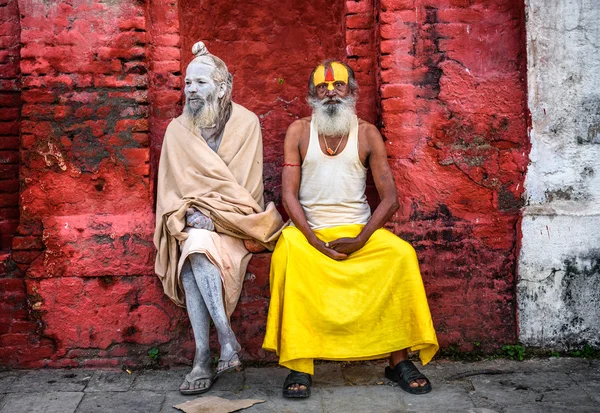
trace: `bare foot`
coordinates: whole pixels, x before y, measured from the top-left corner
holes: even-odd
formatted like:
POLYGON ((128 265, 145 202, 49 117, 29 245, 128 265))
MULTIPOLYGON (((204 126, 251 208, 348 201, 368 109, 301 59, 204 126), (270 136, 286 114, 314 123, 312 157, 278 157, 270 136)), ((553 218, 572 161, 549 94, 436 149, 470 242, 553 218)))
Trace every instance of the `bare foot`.
POLYGON ((214 382, 214 377, 210 365, 210 361, 207 362, 195 364, 191 372, 187 374, 183 382, 180 387, 180 392, 183 394, 200 394, 208 391, 214 382))
POLYGON ((223 360, 225 359, 220 359, 217 366, 216 373, 217 376, 233 370, 238 370, 241 368, 242 364, 239 353, 234 352, 229 359, 223 360))
POLYGON ((213 384, 213 380, 210 378, 202 378, 190 381, 185 378, 179 389, 182 394, 199 394, 208 391, 213 384))
MULTIPOLYGON (((427 385, 427 381, 424 379, 417 379, 410 382, 409 385, 412 388, 423 387, 427 385)), ((393 369, 394 367, 390 362, 390 368, 393 369)))
POLYGON ((310 396, 311 390, 312 379, 310 375, 301 372, 290 370, 290 372, 286 378, 284 382, 284 386, 282 394, 283 398, 306 398, 310 396))

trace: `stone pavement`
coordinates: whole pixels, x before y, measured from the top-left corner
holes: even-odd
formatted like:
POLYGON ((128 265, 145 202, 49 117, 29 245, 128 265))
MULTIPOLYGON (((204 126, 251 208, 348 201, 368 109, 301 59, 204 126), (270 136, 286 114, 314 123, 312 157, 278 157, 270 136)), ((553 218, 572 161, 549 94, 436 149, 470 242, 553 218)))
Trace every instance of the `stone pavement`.
MULTIPOLYGON (((479 413, 508 412, 600 412, 600 361, 569 358, 551 358, 522 361, 496 360, 477 362, 454 362, 443 360, 434 361, 422 369, 432 381, 434 392, 424 396, 411 396, 393 385, 383 378, 384 362, 338 363, 321 363, 316 366, 312 396, 306 400, 289 400, 281 398, 281 386, 287 370, 277 367, 252 367, 223 376, 208 394, 230 399, 243 398, 258 398, 268 400, 242 412, 467 412, 479 413)), ((0 372, 0 413, 129 413, 180 412, 171 406, 199 396, 181 396, 177 390, 188 369, 175 368, 168 370, 150 370, 128 373, 124 371, 71 369, 51 370, 17 370, 0 372)))

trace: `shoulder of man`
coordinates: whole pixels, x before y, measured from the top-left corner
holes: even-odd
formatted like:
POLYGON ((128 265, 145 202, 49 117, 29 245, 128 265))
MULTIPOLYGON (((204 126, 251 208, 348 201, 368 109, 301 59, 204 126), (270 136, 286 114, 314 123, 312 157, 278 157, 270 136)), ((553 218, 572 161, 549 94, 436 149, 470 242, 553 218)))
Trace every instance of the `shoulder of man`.
POLYGON ((253 125, 260 124, 259 119, 257 115, 253 112, 241 105, 234 102, 232 102, 232 113, 229 121, 234 120, 237 122, 240 122, 244 124, 253 125))
POLYGON ((358 119, 359 123, 359 126, 358 124, 359 129, 359 133, 370 133, 374 132, 378 130, 375 125, 367 121, 360 118, 358 119))
POLYGON ((300 134, 304 132, 305 131, 309 130, 310 127, 311 117, 306 117, 295 120, 291 123, 288 128, 288 133, 300 134))
POLYGON ((163 146, 164 144, 164 140, 167 140, 170 136, 174 134, 176 135, 179 128, 183 126, 185 122, 184 119, 185 119, 183 114, 178 117, 171 119, 171 120, 167 126, 164 137, 163 142, 163 146))
POLYGON ((364 150, 366 150, 369 154, 374 144, 375 145, 379 145, 383 140, 382 136, 377 127, 371 123, 367 121, 359 119, 358 134, 358 138, 360 147, 364 150))

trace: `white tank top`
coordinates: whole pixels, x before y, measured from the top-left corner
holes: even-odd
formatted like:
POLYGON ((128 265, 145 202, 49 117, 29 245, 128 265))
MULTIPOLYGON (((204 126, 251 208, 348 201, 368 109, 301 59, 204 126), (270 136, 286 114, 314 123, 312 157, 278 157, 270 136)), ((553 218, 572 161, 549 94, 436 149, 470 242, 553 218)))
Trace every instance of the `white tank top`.
POLYGON ((315 229, 350 224, 366 224, 371 214, 365 193, 367 168, 360 161, 358 150, 358 118, 355 116, 352 122, 347 143, 343 151, 333 156, 328 156, 323 153, 320 147, 314 117, 311 121, 309 143, 305 158, 302 163, 301 180, 299 191, 299 200, 311 229, 315 229))

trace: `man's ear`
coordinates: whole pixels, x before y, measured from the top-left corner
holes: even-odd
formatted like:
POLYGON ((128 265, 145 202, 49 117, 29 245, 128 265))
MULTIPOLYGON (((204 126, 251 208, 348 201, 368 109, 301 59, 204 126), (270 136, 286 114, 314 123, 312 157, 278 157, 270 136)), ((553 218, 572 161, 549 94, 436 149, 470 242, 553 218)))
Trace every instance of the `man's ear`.
POLYGON ((218 97, 221 98, 223 98, 225 94, 226 90, 226 83, 224 82, 220 82, 222 83, 219 83, 218 97))

